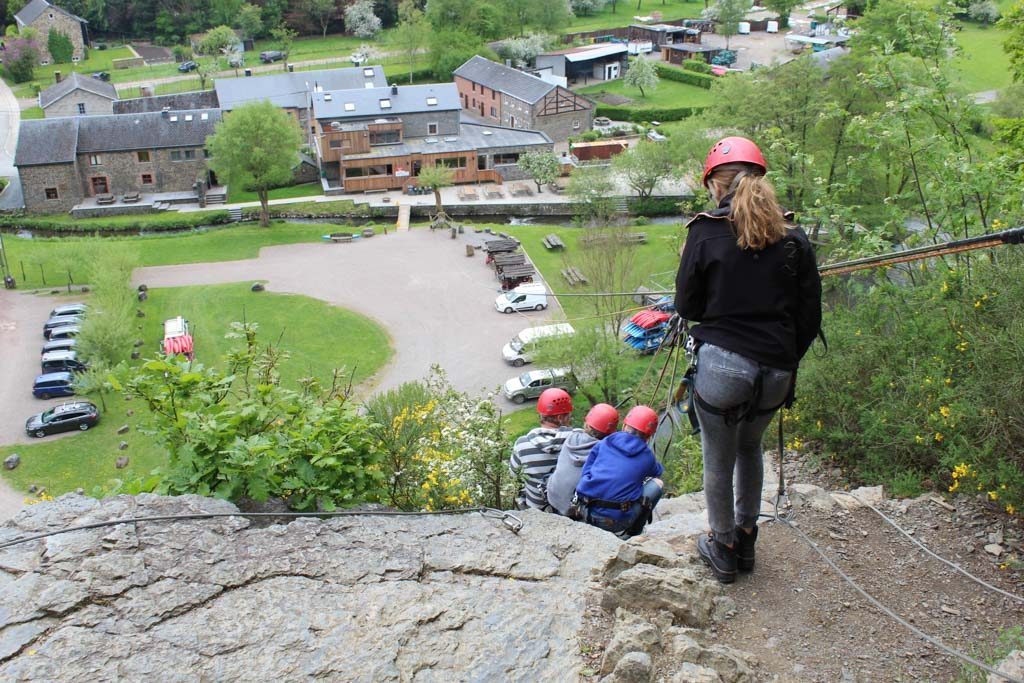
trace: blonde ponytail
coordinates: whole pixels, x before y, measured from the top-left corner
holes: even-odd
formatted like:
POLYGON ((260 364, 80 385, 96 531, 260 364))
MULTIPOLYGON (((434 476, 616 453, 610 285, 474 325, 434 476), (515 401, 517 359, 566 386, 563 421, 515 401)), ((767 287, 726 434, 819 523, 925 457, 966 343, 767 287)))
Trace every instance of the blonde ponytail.
POLYGON ((716 169, 708 179, 714 195, 719 200, 731 191, 734 191, 729 218, 737 232, 737 245, 742 249, 761 250, 785 237, 787 226, 773 187, 769 181, 758 172, 750 172, 757 167, 739 163, 725 165, 716 169))

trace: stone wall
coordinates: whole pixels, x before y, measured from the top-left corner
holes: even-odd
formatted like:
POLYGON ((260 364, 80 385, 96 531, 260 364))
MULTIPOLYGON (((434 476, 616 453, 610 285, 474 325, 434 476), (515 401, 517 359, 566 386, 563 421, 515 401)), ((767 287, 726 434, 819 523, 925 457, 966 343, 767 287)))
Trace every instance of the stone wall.
POLYGON ((137 151, 125 152, 98 152, 101 164, 90 165, 91 154, 79 154, 82 193, 87 196, 93 195, 90 178, 94 176, 104 176, 108 179, 109 193, 118 194, 134 191, 147 193, 192 191, 196 178, 206 173, 206 163, 202 148, 177 148, 167 149, 142 150, 149 152, 150 162, 139 162, 137 151), (193 160, 171 161, 171 151, 178 151, 184 153, 185 149, 193 149, 197 157, 193 160), (152 174, 153 184, 142 184, 142 174, 152 174))
POLYGON ((55 29, 68 37, 73 45, 73 60, 81 60, 85 58, 85 49, 82 24, 68 14, 53 7, 46 10, 29 25, 38 31, 39 37, 36 46, 40 54, 41 63, 52 63, 52 57, 49 52, 47 42, 50 29, 55 29))
POLYGON ((24 166, 19 168, 19 172, 26 211, 33 213, 47 213, 66 212, 82 200, 81 187, 74 163, 65 163, 40 166, 24 166), (56 200, 46 199, 45 188, 57 188, 58 197, 56 200))
POLYGON ((82 115, 78 108, 79 103, 85 105, 84 115, 113 114, 113 100, 82 89, 76 89, 57 100, 44 109, 44 115, 49 118, 58 117, 78 116, 82 115))
POLYGON ((536 129, 545 132, 552 140, 557 142, 567 140, 570 136, 579 135, 593 128, 594 109, 590 109, 536 117, 535 122, 536 129))

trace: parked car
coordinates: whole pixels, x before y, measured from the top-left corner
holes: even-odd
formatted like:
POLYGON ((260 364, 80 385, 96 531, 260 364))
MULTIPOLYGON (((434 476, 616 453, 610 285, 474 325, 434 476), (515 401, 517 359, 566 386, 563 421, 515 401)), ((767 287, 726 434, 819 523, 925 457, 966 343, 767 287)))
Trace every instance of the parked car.
POLYGON ((44 343, 41 352, 42 356, 53 351, 75 350, 77 345, 77 340, 72 337, 71 338, 53 339, 44 343))
POLYGON ((97 424, 99 420, 99 412, 95 405, 86 401, 74 401, 59 405, 31 417, 26 422, 26 432, 31 436, 41 438, 47 435, 76 429, 85 431, 97 424))
POLYGON ((284 52, 277 50, 268 50, 260 53, 259 58, 262 63, 270 63, 282 60, 287 56, 284 52))
POLYGON ((520 367, 527 363, 531 362, 539 340, 554 337, 571 335, 575 333, 575 329, 568 323, 555 324, 528 328, 523 330, 502 348, 502 356, 505 361, 516 367, 520 367))
POLYGON ((69 339, 77 336, 80 331, 80 326, 76 324, 69 324, 54 328, 53 328, 47 338, 52 341, 56 340, 69 339))
POLYGON ((528 399, 537 398, 544 390, 554 387, 562 388, 571 391, 575 389, 575 384, 567 368, 550 369, 530 371, 510 379, 503 385, 503 393, 505 397, 517 404, 522 404, 528 399))
POLYGON ((87 365, 78 359, 76 351, 72 350, 60 350, 58 351, 51 351, 42 355, 41 360, 41 372, 45 374, 48 373, 64 371, 73 372, 80 372, 87 369, 87 365))
POLYGON ((110 82, 110 76, 109 72, 101 71, 97 72, 91 73, 91 77, 98 80, 106 82, 110 82))
POLYGON ((234 52, 228 56, 227 62, 229 67, 234 68, 239 68, 244 66, 244 56, 240 53, 234 52))
POLYGON ((512 290, 503 293, 496 298, 495 305, 497 311, 509 314, 517 311, 534 310, 539 311, 548 307, 547 298, 548 294, 545 285, 538 283, 520 284, 512 290))
POLYGON ((49 339, 54 329, 61 327, 72 325, 78 325, 82 320, 81 316, 73 315, 61 315, 52 317, 45 322, 43 328, 43 334, 45 338, 49 339))
POLYGON ((50 313, 50 318, 61 316, 73 315, 74 316, 84 316, 88 306, 84 303, 70 303, 68 304, 63 304, 54 308, 50 313))
POLYGON ((33 394, 36 398, 47 399, 55 397, 68 396, 74 395, 73 376, 70 372, 63 371, 38 375, 33 386, 33 394))
POLYGON ((184 73, 190 72, 198 68, 198 63, 192 60, 188 60, 180 64, 177 68, 178 71, 184 73))

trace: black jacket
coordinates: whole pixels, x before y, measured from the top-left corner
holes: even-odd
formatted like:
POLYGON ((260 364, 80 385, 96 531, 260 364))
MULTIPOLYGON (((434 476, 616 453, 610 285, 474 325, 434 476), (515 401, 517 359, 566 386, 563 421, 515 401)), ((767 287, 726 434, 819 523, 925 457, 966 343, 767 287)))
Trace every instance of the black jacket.
POLYGON ((700 323, 690 330, 695 339, 721 347, 773 368, 794 371, 819 332, 821 321, 821 283, 813 250, 804 232, 800 228, 790 229, 784 239, 760 251, 739 248, 728 216, 730 196, 716 210, 696 215, 688 225, 688 233, 676 280, 676 308, 682 318, 700 323))

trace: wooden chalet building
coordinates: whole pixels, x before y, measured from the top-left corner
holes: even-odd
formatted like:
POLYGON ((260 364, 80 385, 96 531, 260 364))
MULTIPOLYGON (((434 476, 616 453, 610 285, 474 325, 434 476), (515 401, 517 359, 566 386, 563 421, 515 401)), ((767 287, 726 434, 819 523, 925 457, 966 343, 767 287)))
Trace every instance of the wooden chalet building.
POLYGON ((505 65, 475 55, 453 72, 461 101, 462 109, 483 122, 511 128, 543 131, 554 141, 564 141, 592 128, 594 105, 592 101, 567 89, 505 65))
POLYGON ((501 182, 525 177, 517 164, 520 153, 536 150, 552 151, 553 145, 550 138, 543 132, 464 122, 461 118, 461 100, 455 84, 438 84, 354 89, 313 93, 312 108, 316 132, 315 138, 325 191, 329 193, 394 190, 416 185, 416 177, 423 167, 441 165, 453 169, 455 183, 501 182))

